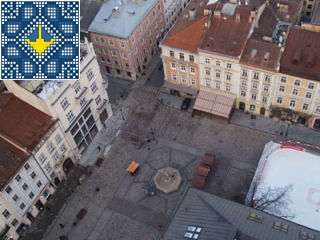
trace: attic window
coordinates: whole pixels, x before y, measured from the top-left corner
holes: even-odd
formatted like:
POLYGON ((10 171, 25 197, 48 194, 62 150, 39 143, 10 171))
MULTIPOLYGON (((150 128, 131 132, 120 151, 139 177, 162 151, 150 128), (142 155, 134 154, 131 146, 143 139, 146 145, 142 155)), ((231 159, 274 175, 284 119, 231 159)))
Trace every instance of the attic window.
POLYGON ((270 57, 270 52, 266 52, 264 55, 264 61, 268 61, 270 57))
POLYGON ((273 228, 280 231, 287 233, 288 231, 288 225, 283 223, 284 222, 279 221, 275 221, 273 225, 273 228))
POLYGON ((257 49, 252 49, 250 55, 251 58, 254 58, 255 57, 257 53, 257 49))
POLYGON ((184 235, 184 238, 193 239, 199 239, 200 234, 202 229, 201 227, 191 226, 189 226, 188 225, 187 230, 184 235))
POLYGON ((249 220, 259 223, 262 223, 263 222, 263 218, 262 216, 255 213, 250 213, 248 217, 249 220))

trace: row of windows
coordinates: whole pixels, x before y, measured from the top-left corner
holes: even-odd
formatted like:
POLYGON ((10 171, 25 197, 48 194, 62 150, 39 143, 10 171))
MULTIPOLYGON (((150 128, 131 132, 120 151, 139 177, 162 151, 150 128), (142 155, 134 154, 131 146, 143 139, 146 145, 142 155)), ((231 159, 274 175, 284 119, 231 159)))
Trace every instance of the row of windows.
MULTIPOLYGON (((44 155, 46 154, 41 153, 39 157, 40 162, 43 164, 47 159, 48 158, 44 155)), ((60 154, 57 152, 55 152, 52 156, 55 161, 59 161, 60 157, 60 154)), ((63 143, 60 147, 60 150, 62 154, 66 152, 67 149, 66 148, 64 144, 63 143)))
MULTIPOLYGON (((220 60, 216 60, 215 62, 215 66, 220 67, 221 67, 221 61, 220 60)), ((209 65, 210 63, 211 65, 211 59, 207 58, 205 58, 205 64, 209 65)), ((227 69, 231 69, 232 68, 232 64, 230 63, 226 63, 226 67, 227 69)))
MULTIPOLYGON (((259 82, 252 82, 252 86, 251 84, 253 90, 257 90, 259 85, 259 82)), ((247 80, 242 79, 241 82, 241 86, 242 88, 246 88, 247 86, 247 80)), ((263 85, 263 91, 265 92, 269 92, 269 90, 270 86, 268 85, 263 85)))
MULTIPOLYGON (((301 80, 296 79, 294 82, 294 86, 300 87, 301 85, 301 80)), ((314 89, 315 86, 314 83, 310 82, 307 87, 309 89, 314 89)), ((282 76, 280 82, 283 83, 287 83, 287 78, 284 76, 282 76)))
MULTIPOLYGON (((186 72, 186 67, 187 69, 186 65, 180 65, 180 71, 185 72, 186 72)), ((196 72, 195 68, 194 67, 190 67, 190 73, 195 74, 196 72)), ((172 61, 171 65, 171 69, 176 69, 176 63, 173 63, 172 61)))
MULTIPOLYGON (((7 194, 11 194, 12 190, 13 189, 9 186, 7 186, 5 190, 7 194)), ((22 189, 26 191, 29 187, 27 183, 23 183, 21 187, 22 187, 22 189)), ((32 172, 30 175, 30 176, 33 180, 37 176, 36 173, 32 172)), ((18 174, 15 178, 17 182, 20 182, 21 178, 20 174, 19 176, 18 174)), ((42 185, 42 183, 39 179, 37 182, 37 186, 40 188, 42 185)), ((32 195, 31 199, 33 198, 34 194, 32 193, 33 194, 29 194, 29 196, 32 195)), ((16 198, 15 196, 17 195, 14 195, 14 198, 16 198)))
MULTIPOLYGON (((112 39, 107 39, 104 37, 95 36, 95 41, 98 42, 104 43, 106 42, 110 45, 108 46, 113 46, 115 45, 115 41, 112 39)), ((125 48, 126 46, 126 42, 122 41, 120 41, 119 44, 121 48, 125 48)), ((143 30, 143 27, 141 27, 138 30, 140 34, 143 30)), ((154 28, 157 28, 157 23, 156 21, 153 25, 154 28)), ((135 39, 132 35, 131 40, 133 43, 135 40, 135 39)), ((159 22, 163 21, 162 20, 162 17, 160 15, 159 22)), ((147 26, 149 23, 149 19, 147 19, 146 22, 147 26)), ((162 9, 161 8, 160 4, 159 6, 158 4, 158 10, 162 9)), ((152 12, 153 16, 155 16, 155 11, 152 12)))
MULTIPOLYGON (((310 92, 306 92, 305 94, 305 98, 311 99, 312 97, 312 93, 310 92)), ((292 94, 295 95, 299 95, 299 90, 295 88, 292 90, 292 94)), ((279 92, 285 92, 285 86, 280 86, 279 88, 279 92)))
MULTIPOLYGON (((109 58, 105 59, 104 57, 100 57, 100 60, 103 62, 105 62, 110 65, 111 64, 112 64, 111 60, 109 58)), ((113 62, 115 63, 113 64, 118 66, 119 64, 120 63, 116 60, 113 62)), ((125 62, 124 65, 125 63, 125 67, 129 68, 129 63, 125 62)))
MULTIPOLYGON (((206 82, 206 87, 213 87, 212 84, 212 80, 207 79, 206 82)), ((219 82, 215 82, 215 89, 220 90, 221 90, 221 83, 219 82)), ((231 92, 231 86, 230 84, 226 84, 225 87, 225 91, 230 92, 231 92)))
MULTIPOLYGON (((2 214, 6 219, 9 219, 11 215, 11 213, 6 209, 5 209, 2 214)), ((16 227, 18 224, 18 220, 14 218, 11 223, 12 226, 16 227)), ((20 209, 22 206, 24 209, 25 205, 20 205, 20 209)))
MULTIPOLYGON (((99 47, 98 48, 98 52, 101 53, 103 52, 105 55, 109 55, 109 53, 108 49, 105 48, 103 49, 99 47)), ((113 57, 117 57, 117 52, 113 50, 110 50, 112 58, 113 57)), ((128 54, 124 53, 122 55, 124 59, 127 59, 127 55, 128 54)))
MULTIPOLYGON (((179 59, 183 61, 185 60, 185 54, 183 53, 179 53, 179 59)), ((171 55, 169 56, 174 58, 175 56, 175 52, 171 50, 170 50, 169 54, 171 55)), ((190 62, 194 62, 194 56, 193 55, 189 55, 189 60, 190 62)))
MULTIPOLYGON (((292 99, 291 101, 290 99, 289 107, 291 108, 295 108, 297 103, 297 101, 292 99)), ((302 107, 300 108, 303 110, 308 110, 310 105, 309 103, 303 103, 302 107)), ((283 104, 283 102, 284 98, 279 96, 277 99, 277 103, 279 104, 283 104)), ((320 107, 319 105, 316 109, 316 112, 319 113, 320 113, 320 107)))
MULTIPOLYGON (((187 81, 186 76, 182 75, 181 78, 181 82, 186 83, 187 81)), ((177 81, 177 75, 173 73, 172 74, 172 80, 177 81)), ((191 79, 191 85, 195 86, 196 84, 196 80, 195 79, 191 79)))
MULTIPOLYGON (((110 45, 108 46, 114 46, 115 43, 113 39, 105 39, 105 37, 103 37, 95 36, 95 40, 96 42, 100 42, 102 43, 106 42, 110 45)), ((119 44, 121 48, 125 48, 126 47, 126 43, 122 41, 119 43, 119 44)))
MULTIPOLYGON (((248 76, 248 71, 247 69, 243 69, 242 72, 242 77, 247 78, 248 76)), ((254 72, 253 75, 253 79, 258 80, 259 80, 260 74, 259 72, 254 72)), ((269 82, 271 81, 271 76, 269 75, 264 75, 264 81, 269 82)))
MULTIPOLYGON (((256 93, 252 93, 251 96, 251 100, 255 101, 256 99, 257 101, 257 95, 256 93)), ((262 96, 262 101, 263 103, 267 103, 268 99, 268 97, 266 96, 262 96)), ((247 93, 246 91, 241 91, 240 94, 241 97, 246 97, 247 93)))
MULTIPOLYGON (((65 97, 60 103, 62 109, 65 110, 70 106, 70 105, 67 98, 65 97)), ((71 123, 75 118, 75 116, 72 111, 71 109, 66 115, 67 120, 71 123)), ((81 90, 81 87, 79 82, 77 82, 73 87, 76 94, 79 94, 81 90)), ((93 82, 90 86, 90 88, 93 94, 98 90, 98 88, 96 82, 93 82)), ((81 98, 83 99, 80 99, 80 106, 83 107, 84 107, 87 102, 85 98, 81 98)), ((88 74, 91 78, 94 76, 92 72, 90 71, 89 70, 88 74)), ((49 147, 49 152, 52 153, 52 151, 55 149, 49 147)))

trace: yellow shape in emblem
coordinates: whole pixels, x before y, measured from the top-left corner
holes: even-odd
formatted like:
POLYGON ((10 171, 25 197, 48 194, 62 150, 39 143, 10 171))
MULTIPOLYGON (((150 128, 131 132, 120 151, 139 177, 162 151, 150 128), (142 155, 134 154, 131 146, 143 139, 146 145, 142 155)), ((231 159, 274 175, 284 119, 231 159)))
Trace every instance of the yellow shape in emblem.
POLYGON ((39 54, 41 55, 54 41, 56 39, 52 38, 51 38, 49 42, 44 41, 44 39, 42 37, 42 27, 40 24, 38 27, 38 37, 35 42, 33 42, 29 39, 27 38, 26 40, 29 45, 39 54))

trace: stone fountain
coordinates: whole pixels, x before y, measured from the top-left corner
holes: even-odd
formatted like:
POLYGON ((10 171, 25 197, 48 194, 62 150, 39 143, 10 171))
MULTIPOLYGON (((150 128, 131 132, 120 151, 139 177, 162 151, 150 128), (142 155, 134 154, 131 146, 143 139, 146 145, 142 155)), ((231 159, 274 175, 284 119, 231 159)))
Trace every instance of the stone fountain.
POLYGON ((154 181, 156 188, 164 193, 168 194, 170 193, 178 190, 182 180, 181 177, 180 173, 175 169, 171 167, 164 167, 166 168, 159 169, 156 173, 153 180, 155 180, 154 181))

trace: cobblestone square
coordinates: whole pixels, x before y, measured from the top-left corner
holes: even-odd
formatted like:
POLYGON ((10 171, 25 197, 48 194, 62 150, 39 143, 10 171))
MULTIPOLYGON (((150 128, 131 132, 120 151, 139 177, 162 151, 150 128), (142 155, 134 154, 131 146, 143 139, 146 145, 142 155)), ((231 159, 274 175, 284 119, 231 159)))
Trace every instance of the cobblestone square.
MULTIPOLYGON (((68 236, 69 240, 109 240, 113 239, 148 240, 159 239, 164 231, 187 188, 191 186, 191 181, 202 156, 206 153, 215 154, 217 158, 204 190, 222 197, 235 200, 241 202, 248 189, 264 146, 269 141, 285 140, 277 133, 282 125, 267 118, 269 124, 263 124, 264 119, 257 119, 259 125, 268 126, 260 129, 245 127, 248 116, 235 112, 231 123, 219 118, 201 118, 162 104, 157 100, 159 89, 146 85, 141 87, 133 88, 126 98, 122 98, 114 108, 114 114, 108 122, 108 127, 100 132, 82 157, 80 164, 94 166, 93 174, 80 185, 76 184, 77 178, 81 173, 81 166, 74 169, 74 176, 69 179, 67 183, 69 187, 61 186, 51 203, 53 207, 47 211, 51 214, 55 205, 57 212, 54 218, 48 221, 48 226, 39 228, 41 221, 45 221, 45 213, 41 214, 30 228, 28 234, 22 239, 38 239, 55 240, 62 235, 68 236), (152 184, 154 174, 161 168, 169 166, 177 169, 181 175, 182 183, 177 191, 166 195, 158 190, 154 196, 147 196, 142 188, 152 184), (140 168, 136 176, 132 176, 125 170, 132 161, 140 162, 140 168), (82 220, 76 220, 77 212, 84 207, 88 212, 82 220), (103 158, 101 166, 93 165, 99 157, 103 158), (97 146, 103 146, 102 152, 97 151, 97 146), (64 228, 59 227, 59 223, 64 224, 64 228)), ((300 130, 292 127, 289 136, 297 136, 300 130)), ((319 138, 318 132, 309 139, 319 138)))

